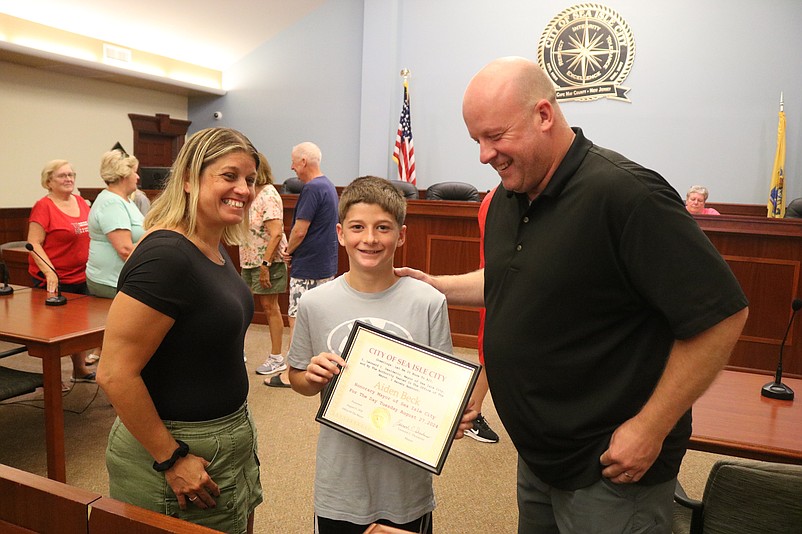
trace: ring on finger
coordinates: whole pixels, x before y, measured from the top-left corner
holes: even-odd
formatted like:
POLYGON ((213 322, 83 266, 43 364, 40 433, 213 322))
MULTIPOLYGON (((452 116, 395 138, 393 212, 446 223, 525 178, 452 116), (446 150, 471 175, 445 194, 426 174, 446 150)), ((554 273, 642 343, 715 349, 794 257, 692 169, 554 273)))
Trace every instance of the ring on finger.
POLYGON ((198 496, 196 495, 192 497, 190 497, 187 499, 191 502, 195 502, 193 501, 197 500, 198 496))
POLYGON ((634 476, 625 471, 622 474, 629 479, 632 479, 633 477, 634 476))

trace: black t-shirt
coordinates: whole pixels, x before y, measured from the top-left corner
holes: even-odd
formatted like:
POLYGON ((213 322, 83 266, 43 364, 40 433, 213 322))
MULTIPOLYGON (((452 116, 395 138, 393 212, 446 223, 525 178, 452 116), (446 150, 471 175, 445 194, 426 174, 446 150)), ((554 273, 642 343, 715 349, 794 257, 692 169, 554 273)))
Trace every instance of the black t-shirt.
MULTIPOLYGON (((550 485, 567 490, 589 486, 602 476, 598 458, 608 445, 612 433, 621 423, 635 415, 649 398, 662 373, 674 340, 688 338, 709 328, 746 306, 746 299, 731 271, 685 208, 679 195, 658 175, 609 150, 596 147, 577 130, 576 139, 543 193, 530 205, 525 196, 500 191, 493 198, 487 216, 485 246, 485 303, 487 310, 484 350, 488 377, 497 410, 518 451, 536 475, 550 485)), ((671 480, 677 473, 691 432, 689 412, 666 439, 660 457, 642 479, 646 485, 671 480)))
POLYGON ((233 266, 224 249, 219 248, 226 261, 224 265, 215 265, 198 248, 182 235, 172 231, 160 230, 148 235, 140 242, 121 270, 118 285, 120 291, 175 320, 174 324, 142 371, 142 376, 161 419, 181 421, 205 421, 225 416, 239 409, 247 398, 249 384, 243 359, 244 337, 253 315, 253 297, 233 266))

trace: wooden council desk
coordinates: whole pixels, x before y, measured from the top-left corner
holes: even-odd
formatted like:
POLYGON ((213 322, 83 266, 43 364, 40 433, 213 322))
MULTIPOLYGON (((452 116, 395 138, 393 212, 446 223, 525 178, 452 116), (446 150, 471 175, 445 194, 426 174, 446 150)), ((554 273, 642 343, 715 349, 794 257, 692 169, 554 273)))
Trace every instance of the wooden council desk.
POLYGON ((64 422, 61 387, 61 357, 102 345, 108 310, 113 300, 68 293, 63 293, 68 301, 66 305, 53 307, 45 305, 44 301, 48 294, 43 289, 17 288, 12 295, 0 297, 0 340, 25 345, 29 355, 42 359, 48 477, 66 483, 66 462, 64 436, 64 422))
POLYGON ((802 380, 784 377, 782 381, 794 390, 795 398, 792 402, 763 397, 760 392, 763 385, 774 380, 774 376, 748 372, 723 370, 708 390, 693 406, 693 432, 688 448, 707 452, 781 463, 802 464, 802 380))
MULTIPOLYGON (((717 216, 695 216, 699 225, 731 268, 749 300, 749 317, 728 364, 729 368, 773 372, 776 367, 777 357, 791 313, 791 303, 802 296, 802 219, 766 219, 764 205, 718 205, 720 211, 734 214, 717 216)), ((437 275, 465 273, 477 269, 479 264, 478 202, 409 200, 407 204, 407 241, 396 251, 394 264, 398 266, 405 265, 437 275)), ((454 346, 476 348, 480 309, 466 306, 449 306, 449 316, 454 346)), ((785 344, 785 371, 791 376, 802 379, 802 320, 796 319, 785 344)), ((28 252, 24 247, 4 249, 3 258, 10 271, 11 283, 29 285, 28 252)), ((3 222, 10 228, 20 228, 15 232, 6 231, 7 240, 23 239, 30 209, 4 209, 0 208, 0 235, 3 235, 3 222), (8 219, 2 219, 3 213, 8 213, 8 219)), ((283 195, 285 232, 289 232, 298 195, 283 195)), ((263 324, 267 322, 259 300, 255 299, 255 322, 263 324)), ((347 256, 340 247, 338 273, 347 271, 347 256)), ((235 266, 239 266, 238 247, 227 247, 235 266)), ((280 309, 287 310, 287 293, 279 295, 280 309)))

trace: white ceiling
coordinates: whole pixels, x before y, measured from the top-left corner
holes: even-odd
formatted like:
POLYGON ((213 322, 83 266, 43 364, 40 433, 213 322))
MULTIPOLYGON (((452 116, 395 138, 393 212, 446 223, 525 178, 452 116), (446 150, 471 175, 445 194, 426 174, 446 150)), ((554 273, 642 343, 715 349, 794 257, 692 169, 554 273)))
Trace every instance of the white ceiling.
POLYGON ((224 0, 220 1, 200 0, 0 0, 0 12, 12 16, 123 46, 223 71, 266 41, 322 5, 327 0, 224 0))

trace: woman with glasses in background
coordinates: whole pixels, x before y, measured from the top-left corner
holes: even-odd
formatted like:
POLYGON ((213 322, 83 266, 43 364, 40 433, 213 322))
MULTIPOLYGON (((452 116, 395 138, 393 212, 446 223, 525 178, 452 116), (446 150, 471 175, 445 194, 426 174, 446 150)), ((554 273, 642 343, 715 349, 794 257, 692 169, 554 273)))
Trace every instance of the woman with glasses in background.
MULTIPOLYGON (((49 192, 33 205, 29 221, 27 240, 44 261, 35 254, 29 254, 29 272, 33 279, 33 287, 46 289, 51 294, 59 290, 70 293, 87 294, 85 270, 89 252, 89 241, 88 224, 89 206, 83 198, 74 194, 76 174, 67 160, 53 160, 45 165, 41 173, 41 185, 49 192)), ((72 382, 94 382, 95 374, 86 367, 84 353, 71 354, 73 365, 72 382)), ((62 390, 70 390, 64 384, 62 390)))

